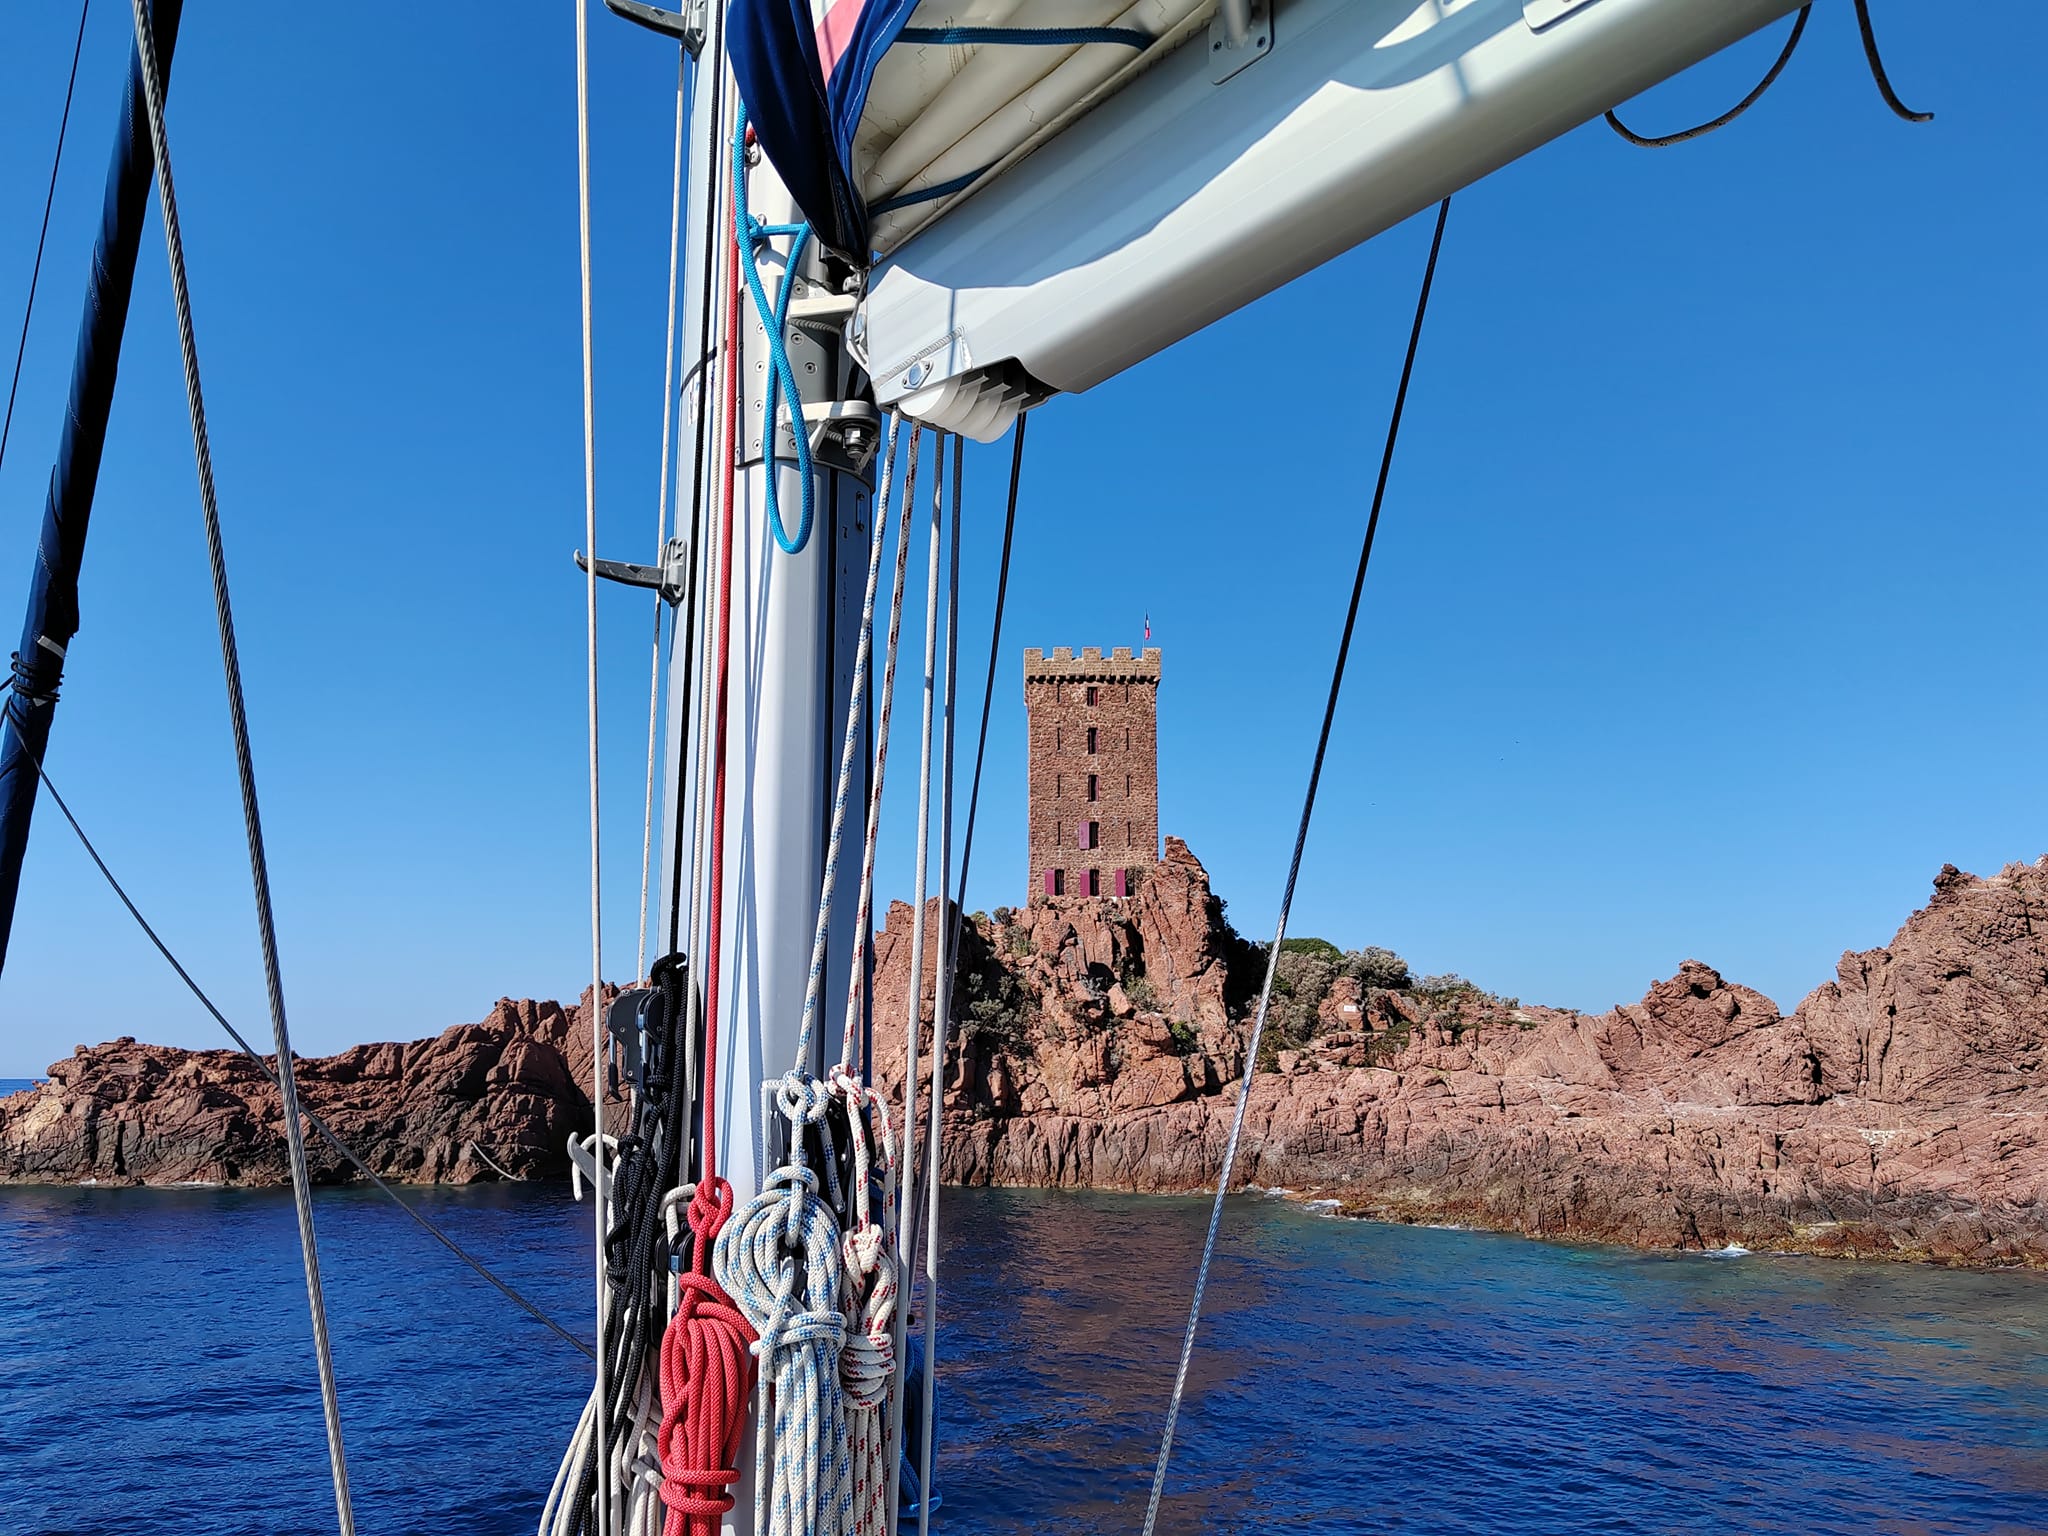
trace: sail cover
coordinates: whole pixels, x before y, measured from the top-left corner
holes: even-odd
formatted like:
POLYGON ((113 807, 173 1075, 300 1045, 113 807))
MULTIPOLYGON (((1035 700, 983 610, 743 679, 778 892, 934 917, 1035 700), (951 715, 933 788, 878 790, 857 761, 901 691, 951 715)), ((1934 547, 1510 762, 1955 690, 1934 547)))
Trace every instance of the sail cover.
POLYGON ((818 237, 860 264, 897 246, 958 198, 1070 123, 1151 61, 1207 24, 1217 10, 1214 0, 731 0, 727 25, 728 51, 755 136, 818 237))
POLYGON ((870 219, 851 172, 855 136, 876 66, 916 9, 916 0, 732 0, 727 25, 728 52, 756 137, 816 234, 835 250, 851 255, 867 249, 870 219))

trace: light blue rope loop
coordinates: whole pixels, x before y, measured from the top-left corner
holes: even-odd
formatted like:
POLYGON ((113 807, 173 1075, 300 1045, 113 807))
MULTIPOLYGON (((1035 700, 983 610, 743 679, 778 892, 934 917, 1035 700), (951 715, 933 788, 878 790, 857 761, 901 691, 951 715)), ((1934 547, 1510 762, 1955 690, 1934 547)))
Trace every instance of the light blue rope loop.
POLYGON ((771 534, 784 553, 794 554, 806 547, 814 521, 813 461, 803 403, 786 347, 787 314, 794 287, 792 277, 811 236, 809 224, 770 225, 753 217, 747 210, 745 147, 747 119, 743 104, 738 111, 732 150, 736 237, 743 246, 742 270, 767 341, 775 383, 765 393, 763 436, 765 495, 771 534), (793 538, 786 532, 781 515, 776 439, 780 406, 785 398, 791 411, 801 496, 798 526, 793 538), (759 257, 779 233, 793 236, 773 304, 767 295, 758 270, 759 257))

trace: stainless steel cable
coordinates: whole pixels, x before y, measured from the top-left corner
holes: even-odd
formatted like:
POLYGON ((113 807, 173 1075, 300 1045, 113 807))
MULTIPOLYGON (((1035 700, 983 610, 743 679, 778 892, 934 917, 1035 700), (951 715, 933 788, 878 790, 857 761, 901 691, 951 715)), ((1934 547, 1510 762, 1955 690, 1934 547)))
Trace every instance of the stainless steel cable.
POLYGON ((214 475, 191 314, 189 291, 163 107, 163 93, 148 0, 133 0, 135 33, 165 233, 221 649, 270 1012, 277 1055, 277 1076, 284 1117, 339 1526, 343 1536, 354 1536, 354 1523, 310 1193, 310 1186, 278 955, 271 895, 218 512, 214 475))
MULTIPOLYGON (((45 789, 88 856, 142 932, 205 1011, 215 1020, 236 1046, 275 1086, 278 1075, 200 986, 141 911, 89 837, 41 763, 31 758, 45 789)), ((305 1118, 329 1145, 420 1228, 504 1296, 586 1356, 595 1358, 593 1349, 468 1252, 441 1227, 411 1205, 312 1110, 301 1106, 305 1118)), ((513 1177, 473 1141, 468 1144, 492 1168, 508 1180, 513 1177)))
POLYGON ((1260 1045, 1303 854, 1374 543, 1450 205, 1447 197, 1439 208, 1373 496, 1282 897, 1277 925, 1246 1051, 1245 1066, 1197 1272, 1192 1300, 1143 1524, 1144 1536, 1154 1534, 1223 1210, 1241 1140, 1260 1045))

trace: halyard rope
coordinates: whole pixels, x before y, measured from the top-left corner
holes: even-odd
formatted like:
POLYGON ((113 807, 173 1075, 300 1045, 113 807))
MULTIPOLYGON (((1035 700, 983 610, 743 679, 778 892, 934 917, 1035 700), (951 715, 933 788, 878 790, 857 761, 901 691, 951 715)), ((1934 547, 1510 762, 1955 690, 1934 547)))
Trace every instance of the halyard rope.
POLYGON ((940 775, 942 868, 940 949, 935 980, 933 1052, 931 1057, 926 1147, 927 1185, 924 1227, 925 1277, 923 1323, 924 1337, 919 1476, 919 1534, 925 1536, 929 1529, 934 1454, 938 1286, 938 1194, 942 1140, 944 1073, 960 924, 944 920, 944 897, 951 880, 953 766, 958 646, 959 547, 965 439, 953 437, 948 590, 946 612, 947 647, 940 775))
POLYGON ((697 849, 700 856, 708 844, 709 888, 698 892, 704 899, 702 1124, 699 1146, 700 1177, 686 1215, 692 1235, 690 1270, 677 1273, 677 1309, 663 1338, 661 1375, 663 1408, 658 1445, 669 1536, 710 1536, 733 1501, 726 1489, 737 1477, 736 1454, 756 1371, 748 1352, 755 1335, 709 1267, 732 1211, 731 1185, 718 1173, 716 1101, 720 974, 722 965, 723 844, 729 704, 739 330, 739 245, 736 237, 724 243, 727 269, 722 418, 720 425, 720 541, 715 604, 706 616, 716 650, 708 732, 699 732, 708 752, 699 775, 697 849), (708 822, 702 812, 707 777, 712 799, 708 822))
MULTIPOLYGON (((661 445, 655 548, 657 569, 666 566, 671 433, 681 398, 674 381, 685 132, 687 51, 679 46, 674 140, 672 198, 661 445)), ((635 977, 647 976, 646 951, 658 738, 658 724, 663 621, 668 602, 666 594, 658 588, 653 597, 653 631, 649 689, 640 899, 635 977)))
POLYGON ((186 268, 164 114, 162 86, 148 0, 133 0, 135 38, 157 176, 219 635, 267 991, 277 1055, 277 1077, 288 1148, 339 1527, 343 1536, 353 1536, 354 1523, 310 1193, 310 1184, 277 949, 272 903, 220 525, 206 416, 194 335, 186 268))
MULTIPOLYGON (((829 1138, 824 1122, 834 1088, 810 1074, 826 947, 865 698, 881 552, 890 499, 887 467, 875 511, 867 584, 819 903, 813 958, 794 1062, 776 1089, 775 1104, 789 1122, 787 1160, 721 1234, 715 1252, 715 1272, 759 1336, 755 1348, 773 1404, 764 1404, 757 1425, 754 1529, 764 1536, 836 1536, 855 1527, 854 1474, 848 1441, 847 1400, 837 1372, 848 1329, 841 1288, 843 1269, 839 1227, 804 1156, 807 1129, 829 1138)), ((886 759, 888 723, 902 608, 909 511, 914 494, 919 435, 913 430, 906 471, 902 519, 882 677, 882 707, 863 865, 870 862, 886 759)), ((891 416, 887 464, 892 468, 899 421, 891 416)), ((868 936, 856 935, 855 970, 868 936)))
MULTIPOLYGON (((608 1196, 604 1167, 605 1030, 602 964, 598 668, 596 577, 596 515, 591 243, 590 234, 589 76, 586 0, 572 0, 575 11, 577 156, 585 525, 587 737, 590 869, 592 1103, 596 1134, 593 1191, 598 1338, 602 1341, 607 1288, 605 1247, 608 1224, 608 1196)), ((609 1477, 599 1477, 595 1486, 598 1536, 612 1536, 609 1477)), ((600 1346, 595 1363, 594 1395, 599 1404, 609 1402, 605 1350, 600 1346)), ((596 1464, 609 1465, 607 1413, 595 1415, 596 1464)))
POLYGON ((1246 1051, 1243 1074, 1194 1285, 1193 1295, 1144 1519, 1143 1536, 1154 1534, 1220 1223, 1242 1135, 1262 1037, 1297 880, 1379 520, 1450 205, 1447 197, 1439 208, 1373 496, 1282 897, 1276 929, 1246 1051))

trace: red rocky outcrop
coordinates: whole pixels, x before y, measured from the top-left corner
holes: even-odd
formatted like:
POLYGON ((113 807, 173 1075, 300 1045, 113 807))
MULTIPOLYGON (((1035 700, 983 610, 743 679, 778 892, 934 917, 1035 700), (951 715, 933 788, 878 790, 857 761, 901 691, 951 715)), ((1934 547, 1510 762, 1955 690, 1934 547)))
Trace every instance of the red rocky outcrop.
MULTIPOLYGON (((1239 1179, 1330 1196, 1357 1213, 1661 1247, 1748 1247, 2048 1266, 2048 859, 1979 879, 1948 868, 1887 948, 1844 955, 1836 977, 1790 1014, 1692 960, 1638 1002, 1596 1015, 1517 1005, 1476 992, 1369 989, 1337 979, 1319 999, 1295 999, 1294 1035, 1273 1043, 1249 1097, 1239 1179)), ((1232 932, 1195 856, 1169 837, 1166 858, 1128 900, 1048 900, 965 924, 954 1005, 959 1029, 945 1070, 945 1177, 967 1183, 1191 1191, 1214 1181, 1244 1073, 1249 995, 1262 979, 1263 953, 1232 932)), ((365 1046, 298 1066, 304 1099, 386 1177, 430 1182, 560 1173, 569 1133, 588 1126, 589 1040, 581 1009, 503 1001, 485 1021, 420 1042, 365 1046)), ((276 1095, 248 1060, 227 1052, 179 1052, 117 1040, 56 1064, 47 1085, 0 1101, 0 1180, 270 1183, 286 1177, 276 1095)), ((897 902, 876 939, 877 1077, 901 1088, 913 910, 897 902)), ((921 1080, 928 1071, 940 908, 934 902, 920 987, 921 1080)), ((347 1178, 337 1156, 312 1139, 316 1177, 347 1178)))
MULTIPOLYGON (((1599 1015, 1513 1006, 1474 992, 1438 995, 1330 987, 1311 1037, 1277 1053, 1253 1083, 1238 1174, 1243 1182, 1327 1194, 1359 1213, 1663 1247, 1744 1247, 2048 1265, 2048 859, 1981 879, 1944 869, 1931 900, 1884 949, 1843 956, 1837 977, 1785 1018, 1768 999, 1691 960, 1637 1003, 1599 1015)), ((947 1074, 945 1175, 956 1182, 1188 1191, 1216 1176, 1242 1076, 1245 988, 1256 984, 1258 954, 1232 935, 1187 848, 1172 840, 1161 872, 1130 902, 1055 900, 969 926, 961 976, 962 1045, 947 1074)), ((890 910, 877 982, 881 1062, 899 1078, 910 910, 890 910)), ((922 991, 927 1022, 933 985, 929 952, 922 991)))
MULTIPOLYGON (((301 1102, 383 1177, 400 1182, 454 1182, 563 1174, 569 1136, 589 1131, 591 1042, 585 1007, 506 999, 481 1023, 454 1027, 431 1039, 355 1046, 332 1057, 295 1060, 301 1102)), ((0 1100, 0 1182, 205 1183, 261 1185, 285 1182, 289 1177, 280 1097, 262 1069, 235 1050, 185 1051, 123 1039, 77 1051, 50 1068, 48 1082, 0 1100)), ((346 1182, 357 1175, 325 1139, 308 1129, 308 1163, 316 1182, 346 1182)))

